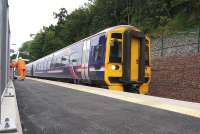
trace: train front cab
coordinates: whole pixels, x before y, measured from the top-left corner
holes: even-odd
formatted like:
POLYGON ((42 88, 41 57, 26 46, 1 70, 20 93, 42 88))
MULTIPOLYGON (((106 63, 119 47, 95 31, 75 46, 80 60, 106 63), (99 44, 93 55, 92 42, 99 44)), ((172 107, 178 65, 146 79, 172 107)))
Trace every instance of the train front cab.
POLYGON ((137 29, 133 27, 119 27, 121 28, 117 28, 110 32, 108 32, 106 48, 105 67, 105 73, 104 78, 107 85, 110 90, 129 91, 135 91, 144 94, 148 93, 149 89, 149 85, 151 77, 150 56, 150 39, 137 29))

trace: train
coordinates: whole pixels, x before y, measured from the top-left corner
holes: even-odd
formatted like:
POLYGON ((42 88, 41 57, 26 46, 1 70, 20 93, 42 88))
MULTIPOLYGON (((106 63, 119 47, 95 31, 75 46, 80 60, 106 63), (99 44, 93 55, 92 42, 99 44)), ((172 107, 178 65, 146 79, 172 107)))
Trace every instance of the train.
POLYGON ((98 33, 81 40, 70 45, 62 49, 52 53, 46 56, 26 65, 27 76, 34 77, 56 79, 61 79, 78 84, 81 83, 85 83, 93 85, 100 85, 110 90, 125 91, 136 92, 142 94, 147 94, 149 91, 149 87, 151 79, 151 71, 150 48, 150 38, 144 34, 141 30, 133 26, 127 25, 120 25, 118 26, 110 27, 98 33))

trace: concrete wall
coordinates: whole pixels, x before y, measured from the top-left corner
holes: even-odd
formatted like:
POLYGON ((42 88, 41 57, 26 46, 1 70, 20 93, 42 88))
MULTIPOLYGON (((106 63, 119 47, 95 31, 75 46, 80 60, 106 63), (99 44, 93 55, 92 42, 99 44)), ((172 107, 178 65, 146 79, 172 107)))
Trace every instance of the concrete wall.
POLYGON ((153 65, 153 74, 152 78, 150 95, 172 98, 183 100, 200 102, 200 53, 199 53, 188 56, 175 56, 158 58, 154 59, 152 63, 153 65))

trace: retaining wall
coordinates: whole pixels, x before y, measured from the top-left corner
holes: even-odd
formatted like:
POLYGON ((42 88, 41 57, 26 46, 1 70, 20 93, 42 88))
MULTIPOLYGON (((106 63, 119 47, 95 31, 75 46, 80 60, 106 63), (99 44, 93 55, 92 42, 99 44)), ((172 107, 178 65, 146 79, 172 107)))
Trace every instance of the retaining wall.
POLYGON ((150 95, 152 95, 170 98, 178 99, 182 100, 200 102, 200 53, 198 53, 188 56, 175 56, 167 57, 157 58, 152 61, 152 78, 150 95))
POLYGON ((190 31, 184 32, 175 33, 171 35, 166 35, 162 37, 158 38, 152 38, 152 57, 155 58, 163 56, 163 57, 174 56, 174 55, 179 56, 184 56, 193 54, 198 52, 198 41, 200 37, 198 29, 196 29, 192 32, 188 32, 190 31), (163 55, 160 54, 163 53, 163 55), (163 43, 163 48, 162 46, 163 43))

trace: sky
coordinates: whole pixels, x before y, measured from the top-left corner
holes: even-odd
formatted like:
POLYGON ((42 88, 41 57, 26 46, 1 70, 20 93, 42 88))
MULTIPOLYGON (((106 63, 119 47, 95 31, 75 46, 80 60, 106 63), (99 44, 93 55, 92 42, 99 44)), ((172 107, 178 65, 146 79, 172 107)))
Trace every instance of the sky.
POLYGON ((11 33, 11 44, 17 44, 15 45, 11 45, 11 48, 16 50, 18 48, 26 41, 31 40, 30 34, 35 34, 40 31, 43 26, 48 26, 51 24, 56 24, 56 21, 53 16, 53 12, 58 12, 60 8, 66 8, 68 12, 69 13, 77 8, 78 8, 88 1, 89 0, 9 0, 9 14, 11 33))

